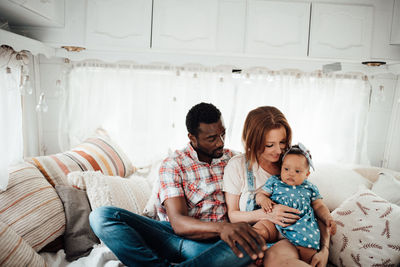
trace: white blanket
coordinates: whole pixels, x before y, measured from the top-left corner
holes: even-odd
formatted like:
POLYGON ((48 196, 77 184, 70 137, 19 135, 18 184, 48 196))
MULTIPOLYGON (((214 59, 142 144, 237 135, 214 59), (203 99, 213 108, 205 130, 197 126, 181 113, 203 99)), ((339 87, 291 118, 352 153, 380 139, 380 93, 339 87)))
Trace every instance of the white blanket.
POLYGON ((72 262, 68 262, 65 258, 65 254, 64 250, 60 250, 56 253, 51 253, 45 252, 40 254, 45 260, 49 267, 88 267, 86 266, 94 267, 115 267, 126 266, 121 263, 109 248, 104 245, 100 244, 101 245, 96 245, 88 256, 80 258, 72 262))

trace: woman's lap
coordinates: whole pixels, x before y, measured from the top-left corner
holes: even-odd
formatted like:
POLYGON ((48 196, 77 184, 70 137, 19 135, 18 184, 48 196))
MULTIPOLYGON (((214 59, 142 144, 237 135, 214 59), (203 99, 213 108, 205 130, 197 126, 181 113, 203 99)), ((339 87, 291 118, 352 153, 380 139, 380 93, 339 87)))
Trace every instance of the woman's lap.
POLYGON ((271 247, 267 250, 264 259, 264 266, 272 267, 277 266, 310 266, 299 259, 299 255, 296 247, 292 244, 286 239, 282 239, 276 243, 271 247))

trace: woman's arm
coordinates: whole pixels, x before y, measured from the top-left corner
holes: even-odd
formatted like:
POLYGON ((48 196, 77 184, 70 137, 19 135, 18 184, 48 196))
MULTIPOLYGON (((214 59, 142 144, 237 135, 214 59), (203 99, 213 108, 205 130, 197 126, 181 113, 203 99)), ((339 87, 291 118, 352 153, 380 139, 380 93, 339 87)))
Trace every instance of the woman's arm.
POLYGON ((252 224, 264 219, 285 227, 297 221, 300 217, 292 213, 300 213, 300 211, 296 209, 289 207, 283 205, 277 204, 273 206, 272 212, 266 213, 261 209, 256 210, 252 211, 240 211, 239 207, 239 203, 240 195, 236 195, 225 192, 225 196, 226 202, 228 209, 228 215, 231 222, 246 222, 252 224))

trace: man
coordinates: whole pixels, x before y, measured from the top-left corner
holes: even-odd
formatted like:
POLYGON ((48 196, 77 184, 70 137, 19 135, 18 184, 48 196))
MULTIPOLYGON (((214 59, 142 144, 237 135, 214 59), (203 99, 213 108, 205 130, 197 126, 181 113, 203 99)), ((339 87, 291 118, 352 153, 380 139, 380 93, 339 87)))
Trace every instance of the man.
POLYGON ((114 207, 102 207, 92 212, 90 216, 90 223, 95 233, 114 253, 123 263, 129 266, 170 266, 172 261, 182 266, 246 266, 258 258, 262 258, 266 249, 265 241, 246 223, 228 223, 227 214, 222 187, 223 170, 233 153, 224 148, 225 129, 222 120, 220 111, 212 104, 200 103, 191 108, 186 117, 186 124, 190 141, 186 148, 176 153, 164 161, 160 169, 160 179, 157 210, 161 221, 154 220, 114 207))

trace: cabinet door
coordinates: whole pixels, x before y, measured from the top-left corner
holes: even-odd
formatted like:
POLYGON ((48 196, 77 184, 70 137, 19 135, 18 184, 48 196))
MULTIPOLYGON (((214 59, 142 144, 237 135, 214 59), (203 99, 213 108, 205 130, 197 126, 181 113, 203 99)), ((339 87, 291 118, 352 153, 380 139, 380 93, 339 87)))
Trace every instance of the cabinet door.
MULTIPOLYGON (((22 25, 26 22, 33 26, 64 26, 64 0, 59 0, 55 1, 49 0, 7 0, 9 1, 2 0, 1 7, 6 4, 6 10, 8 6, 12 9, 10 13, 16 13, 24 18, 21 18, 22 23, 19 23, 17 17, 17 24, 22 25), (11 4, 9 3, 13 3, 16 5, 11 4)), ((13 17, 10 22, 14 22, 13 17)))
POLYGON ((390 43, 400 45, 400 0, 395 0, 394 5, 393 15, 392 19, 391 32, 391 36, 390 43))
POLYGON ((152 48, 164 50, 210 51, 233 52, 242 52, 245 17, 245 0, 162 0, 154 0, 153 21, 152 48))
POLYGON ((370 58, 371 53, 373 10, 372 6, 360 5, 334 4, 324 3, 313 3, 311 21, 309 54, 311 57, 332 58, 355 59, 361 60, 370 58))
POLYGON ((300 2, 285 2, 258 0, 250 0, 248 3, 248 14, 246 32, 245 52, 255 54, 264 54, 282 56, 307 56, 308 38, 310 11, 310 3, 300 2))
POLYGON ((150 48, 152 0, 88 0, 86 35, 86 43, 89 48, 94 48, 112 50, 131 50, 135 48, 150 48))

